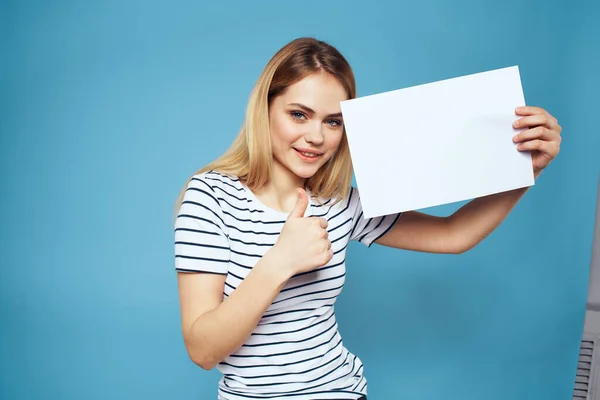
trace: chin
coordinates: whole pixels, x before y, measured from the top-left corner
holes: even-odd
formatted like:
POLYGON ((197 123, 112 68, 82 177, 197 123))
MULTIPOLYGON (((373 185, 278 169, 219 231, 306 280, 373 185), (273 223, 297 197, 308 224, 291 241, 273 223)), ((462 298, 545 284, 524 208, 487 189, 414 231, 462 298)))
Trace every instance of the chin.
POLYGON ((308 168, 304 167, 305 168, 292 168, 291 171, 297 176, 304 179, 308 179, 315 175, 318 170, 318 168, 312 167, 308 168))
POLYGON ((312 164, 308 164, 302 163, 292 162, 287 165, 287 168, 291 171, 297 176, 303 179, 308 179, 314 176, 319 170, 323 166, 323 162, 319 162, 312 164))

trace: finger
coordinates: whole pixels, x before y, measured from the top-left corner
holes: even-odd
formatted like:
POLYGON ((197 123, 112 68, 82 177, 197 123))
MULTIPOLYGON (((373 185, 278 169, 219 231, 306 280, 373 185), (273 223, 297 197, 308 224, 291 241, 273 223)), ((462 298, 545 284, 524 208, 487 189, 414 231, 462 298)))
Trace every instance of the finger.
POLYGON ((543 114, 547 114, 546 110, 540 107, 530 106, 520 106, 522 107, 517 107, 514 112, 518 115, 530 115, 543 114))
POLYGON ((323 218, 319 218, 319 222, 320 226, 322 229, 326 229, 328 226, 328 222, 327 220, 323 218))
POLYGON ((523 128, 537 126, 544 126, 549 129, 553 129, 556 125, 555 119, 549 115, 543 114, 537 114, 528 116, 518 119, 513 123, 513 127, 517 129, 519 128, 523 128))
POLYGON ((329 250, 325 255, 324 259, 322 263, 322 266, 325 265, 330 262, 333 257, 334 254, 332 249, 329 249, 329 250))
POLYGON ((289 217, 293 217, 300 218, 304 217, 308 204, 308 195, 304 189, 299 188, 297 191, 298 195, 297 201, 295 206, 291 213, 290 213, 289 217))
POLYGON ((320 235, 319 237, 323 239, 328 240, 328 231, 325 229, 320 229, 320 235))
POLYGON ((523 131, 513 136, 513 142, 517 143, 535 139, 539 139, 550 140, 554 139, 557 135, 547 128, 542 126, 541 126, 523 131))
POLYGON ((558 152, 558 148, 559 146, 557 142, 553 141, 546 141, 538 139, 533 140, 529 141, 519 144, 518 149, 522 151, 538 151, 552 158, 554 158, 558 152))

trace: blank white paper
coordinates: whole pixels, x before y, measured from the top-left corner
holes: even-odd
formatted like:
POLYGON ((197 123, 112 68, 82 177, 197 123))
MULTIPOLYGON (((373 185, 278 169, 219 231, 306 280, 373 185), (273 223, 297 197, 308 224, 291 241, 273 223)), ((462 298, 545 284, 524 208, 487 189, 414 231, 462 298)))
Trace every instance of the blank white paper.
POLYGON ((514 66, 440 81, 340 102, 354 169, 365 217, 372 217, 447 204, 533 185, 534 179, 530 152, 519 152, 511 137, 518 132, 511 124, 520 117, 515 114, 515 108, 525 104, 518 66, 514 66))

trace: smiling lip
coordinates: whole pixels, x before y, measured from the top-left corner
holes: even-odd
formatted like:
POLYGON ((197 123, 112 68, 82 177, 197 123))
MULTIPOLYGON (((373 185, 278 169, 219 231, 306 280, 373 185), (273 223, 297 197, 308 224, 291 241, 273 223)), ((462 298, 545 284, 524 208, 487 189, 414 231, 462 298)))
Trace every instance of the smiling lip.
POLYGON ((294 148, 294 149, 299 157, 304 161, 305 161, 309 162, 318 160, 319 158, 323 153, 312 150, 300 148, 294 148))

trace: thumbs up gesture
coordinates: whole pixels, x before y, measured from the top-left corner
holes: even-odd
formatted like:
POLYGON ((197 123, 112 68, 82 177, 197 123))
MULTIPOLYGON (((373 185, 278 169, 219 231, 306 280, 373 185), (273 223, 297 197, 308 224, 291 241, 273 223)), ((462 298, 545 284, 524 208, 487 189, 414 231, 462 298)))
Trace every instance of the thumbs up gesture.
POLYGON ((283 227, 280 235, 273 249, 278 252, 285 268, 290 268, 291 275, 310 271, 326 264, 331 260, 333 253, 326 229, 328 225, 327 219, 313 217, 305 218, 304 215, 308 205, 308 194, 302 189, 298 189, 298 198, 295 207, 289 215, 283 227))

